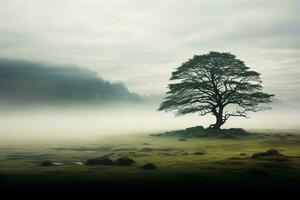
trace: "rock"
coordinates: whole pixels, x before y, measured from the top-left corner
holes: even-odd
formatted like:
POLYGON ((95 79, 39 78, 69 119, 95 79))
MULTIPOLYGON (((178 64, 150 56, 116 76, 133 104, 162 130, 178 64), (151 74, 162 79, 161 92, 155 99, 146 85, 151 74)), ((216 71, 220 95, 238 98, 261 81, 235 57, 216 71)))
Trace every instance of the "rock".
POLYGON ((157 168, 155 164, 151 163, 148 163, 140 167, 143 169, 149 170, 153 170, 157 168))
POLYGON ((274 149, 270 149, 265 152, 261 152, 255 153, 252 155, 252 159, 263 159, 267 160, 282 161, 287 161, 288 159, 285 155, 281 154, 278 150, 274 149))
POLYGON ((135 162, 134 160, 128 157, 120 157, 122 158, 118 158, 115 162, 115 165, 122 166, 129 166, 134 164, 135 162))
POLYGON ((240 153, 241 156, 246 156, 248 154, 244 153, 240 153))
POLYGON ((269 173, 267 171, 254 167, 252 169, 251 167, 248 171, 248 176, 251 177, 264 177, 269 176, 269 173))
POLYGON ((206 153, 202 151, 197 151, 199 152, 195 152, 194 155, 204 155, 206 153))
POLYGON ((53 165, 52 161, 48 160, 42 162, 38 165, 40 166, 49 167, 49 166, 53 166, 53 165))
POLYGON ((101 158, 88 159, 85 163, 85 165, 112 165, 114 164, 112 160, 110 158, 106 157, 99 157, 101 158))
POLYGON ((179 141, 187 141, 187 139, 185 138, 180 138, 179 141))

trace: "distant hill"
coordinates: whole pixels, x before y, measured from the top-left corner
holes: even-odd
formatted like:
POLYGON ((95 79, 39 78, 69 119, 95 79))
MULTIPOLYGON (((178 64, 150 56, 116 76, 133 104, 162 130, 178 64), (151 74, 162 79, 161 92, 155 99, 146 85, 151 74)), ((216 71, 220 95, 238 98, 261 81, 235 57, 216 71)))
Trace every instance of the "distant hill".
POLYGON ((27 61, 7 59, 0 59, 0 103, 19 104, 34 104, 71 103, 80 103, 87 104, 91 103, 134 102, 142 101, 142 98, 138 94, 130 92, 124 84, 118 83, 112 83, 101 78, 97 73, 87 69, 74 66, 64 66, 50 65, 27 61))

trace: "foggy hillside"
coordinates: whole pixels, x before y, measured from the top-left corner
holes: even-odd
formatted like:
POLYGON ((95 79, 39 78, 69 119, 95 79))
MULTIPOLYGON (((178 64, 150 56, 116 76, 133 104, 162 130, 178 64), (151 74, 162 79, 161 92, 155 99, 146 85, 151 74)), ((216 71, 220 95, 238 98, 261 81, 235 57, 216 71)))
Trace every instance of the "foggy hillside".
POLYGON ((51 65, 27 61, 7 59, 0 59, 0 102, 3 103, 16 105, 53 104, 61 104, 66 105, 80 103, 86 104, 93 103, 99 104, 115 102, 136 102, 141 101, 141 97, 138 94, 130 92, 124 84, 120 83, 112 83, 103 79, 96 73, 88 69, 75 66, 67 66, 51 65))

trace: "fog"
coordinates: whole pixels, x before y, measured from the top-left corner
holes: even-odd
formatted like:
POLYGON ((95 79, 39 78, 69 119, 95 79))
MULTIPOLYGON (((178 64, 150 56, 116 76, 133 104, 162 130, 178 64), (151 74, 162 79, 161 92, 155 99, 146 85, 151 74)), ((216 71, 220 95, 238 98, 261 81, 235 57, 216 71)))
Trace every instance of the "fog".
MULTIPOLYGON (((100 75, 93 71, 73 65, 66 66, 11 59, 0 59, 0 144, 13 144, 39 142, 47 142, 90 141, 100 139, 105 136, 131 134, 149 134, 201 125, 207 127, 215 121, 213 116, 201 117, 195 114, 183 116, 176 116, 172 113, 158 112, 157 109, 165 96, 163 93, 144 96, 130 91, 125 84, 112 82, 102 79, 100 75)), ((232 118, 222 127, 226 128, 235 127, 249 129, 299 129, 300 98, 296 97, 286 100, 274 99, 272 104, 273 110, 249 114, 249 118, 232 118)))
MULTIPOLYGON (((91 107, 70 107, 66 108, 58 107, 31 108, 14 110, 7 110, 1 113, 0 118, 0 138, 1 144, 28 144, 34 142, 46 142, 91 141, 100 139, 104 136, 109 136, 129 134, 149 134, 201 125, 205 127, 214 122, 214 116, 209 116, 201 117, 196 114, 181 116, 174 116, 174 113, 156 112, 156 105, 132 105, 123 105, 91 107)), ((275 109, 270 111, 265 111, 258 113, 253 113, 248 116, 251 118, 232 118, 223 128, 238 127, 249 129, 286 129, 296 129, 300 128, 299 121, 300 114, 296 111, 275 109)))

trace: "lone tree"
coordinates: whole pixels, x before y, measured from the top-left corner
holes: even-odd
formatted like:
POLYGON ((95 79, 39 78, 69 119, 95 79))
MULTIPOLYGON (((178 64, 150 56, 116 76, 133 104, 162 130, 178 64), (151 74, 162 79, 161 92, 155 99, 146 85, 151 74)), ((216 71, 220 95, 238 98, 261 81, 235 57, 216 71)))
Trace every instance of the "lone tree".
POLYGON ((208 54, 200 55, 196 55, 191 59, 185 62, 173 72, 170 79, 176 83, 169 84, 169 88, 168 95, 160 106, 158 110, 163 110, 168 111, 173 110, 177 110, 177 114, 198 113, 202 116, 210 113, 216 117, 216 122, 208 127, 214 129, 218 129, 231 117, 247 117, 247 111, 256 112, 265 109, 271 109, 265 105, 271 102, 270 98, 275 95, 271 94, 263 93, 261 83, 260 74, 251 70, 240 60, 234 55, 230 53, 210 52, 208 54), (259 106, 262 102, 265 106, 259 106))

